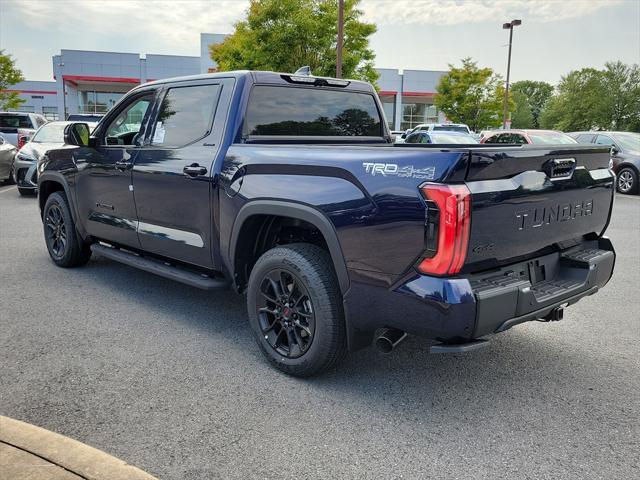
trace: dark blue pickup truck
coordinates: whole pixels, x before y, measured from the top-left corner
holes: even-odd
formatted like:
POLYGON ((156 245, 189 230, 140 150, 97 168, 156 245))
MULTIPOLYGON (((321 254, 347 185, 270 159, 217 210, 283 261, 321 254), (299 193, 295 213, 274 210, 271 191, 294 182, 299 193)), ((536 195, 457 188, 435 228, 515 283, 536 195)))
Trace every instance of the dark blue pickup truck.
POLYGON ((560 320, 565 307, 605 286, 613 272, 615 252, 605 233, 613 205, 614 177, 609 168, 609 149, 590 146, 394 145, 375 89, 367 83, 293 74, 242 71, 179 78, 148 83, 131 90, 102 120, 91 134, 84 123, 71 123, 65 130, 65 147, 49 151, 38 165, 39 200, 48 252, 57 266, 72 267, 85 264, 93 253, 206 290, 230 287, 246 295, 250 323, 262 352, 278 368, 291 375, 308 376, 333 367, 347 352, 373 344, 388 353, 409 334, 433 339, 432 352, 463 352, 486 346, 488 336, 529 320, 560 320))

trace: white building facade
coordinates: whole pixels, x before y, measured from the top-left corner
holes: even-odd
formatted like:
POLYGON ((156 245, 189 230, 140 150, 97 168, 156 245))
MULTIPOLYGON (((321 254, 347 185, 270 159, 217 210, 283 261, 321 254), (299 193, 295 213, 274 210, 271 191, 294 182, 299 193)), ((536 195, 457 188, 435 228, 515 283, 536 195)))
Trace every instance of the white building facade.
MULTIPOLYGON (((104 114, 130 89, 142 83, 159 79, 217 71, 217 64, 210 58, 209 45, 221 42, 225 35, 203 33, 200 37, 200 57, 75 50, 63 50, 52 58, 53 81, 25 81, 13 86, 10 90, 16 91, 24 101, 19 110, 42 114, 50 120, 58 120, 77 113, 104 114)), ((380 76, 378 81, 379 93, 389 126, 393 130, 404 130, 422 123, 444 121, 444 116, 434 107, 434 99, 439 78, 446 72, 437 71, 378 69, 380 76)))

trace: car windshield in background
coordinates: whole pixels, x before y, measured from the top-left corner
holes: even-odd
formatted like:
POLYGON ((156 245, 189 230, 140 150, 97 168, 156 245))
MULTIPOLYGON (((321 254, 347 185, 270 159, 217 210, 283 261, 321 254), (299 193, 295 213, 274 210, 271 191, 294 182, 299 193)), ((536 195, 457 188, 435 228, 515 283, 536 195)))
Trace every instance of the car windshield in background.
POLYGON ((466 133, 468 134, 469 132, 467 128, 462 126, 434 126, 432 131, 451 131, 455 132, 466 133))
POLYGON ((74 121, 90 123, 96 123, 96 124, 102 119, 102 115, 90 115, 82 114, 74 115, 72 114, 67 117, 68 122, 69 121, 74 121))
POLYGON ((32 128, 32 124, 30 118, 26 115, 0 114, 0 128, 32 128))
POLYGON ((255 86, 252 91, 246 115, 246 132, 251 135, 294 136, 382 136, 382 122, 374 98, 371 94, 311 88, 286 88, 274 86, 255 86))
POLYGON ((478 144, 477 139, 468 134, 454 133, 448 134, 445 132, 430 132, 429 135, 433 144, 478 144))
POLYGON ((531 140, 532 144, 573 144, 578 143, 577 141, 565 134, 557 132, 527 132, 527 134, 531 140))
POLYGON ((31 140, 31 142, 38 143, 64 143, 64 129, 67 124, 57 124, 48 124, 44 126, 39 129, 31 140))
POLYGON ((640 152, 640 134, 636 133, 619 133, 614 135, 615 140, 621 147, 625 151, 629 151, 640 152))

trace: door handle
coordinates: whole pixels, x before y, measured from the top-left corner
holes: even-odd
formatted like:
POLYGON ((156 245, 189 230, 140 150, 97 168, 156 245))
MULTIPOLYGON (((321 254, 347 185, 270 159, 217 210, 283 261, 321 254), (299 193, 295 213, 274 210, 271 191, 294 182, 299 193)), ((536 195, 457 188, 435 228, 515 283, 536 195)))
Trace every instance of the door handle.
POLYGON ((127 161, 116 161, 115 164, 115 168, 119 170, 124 171, 131 168, 132 165, 133 164, 127 161))
POLYGON ((207 169, 205 167, 201 166, 196 163, 183 167, 183 172, 187 175, 193 177, 204 175, 207 173, 207 169))

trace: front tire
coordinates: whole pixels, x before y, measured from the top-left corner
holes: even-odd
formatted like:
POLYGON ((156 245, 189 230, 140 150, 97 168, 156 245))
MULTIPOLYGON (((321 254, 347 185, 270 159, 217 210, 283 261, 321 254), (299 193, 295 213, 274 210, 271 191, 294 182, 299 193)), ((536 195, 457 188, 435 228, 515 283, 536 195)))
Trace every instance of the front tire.
POLYGON ((630 168, 624 168, 618 173, 617 177, 616 184, 618 192, 625 194, 633 194, 637 193, 638 189, 638 174, 634 169, 630 168))
POLYGON ((291 244, 273 248, 262 255, 253 268, 249 279, 247 299, 250 323, 261 351, 276 368, 290 375, 301 377, 306 377, 321 373, 335 366, 346 354, 346 333, 341 294, 329 254, 319 247, 309 244, 291 244))
POLYGON ((91 252, 89 245, 79 242, 75 226, 66 197, 63 192, 54 192, 48 197, 43 210, 43 221, 45 240, 48 251, 51 258, 58 266, 66 268, 85 265, 89 260, 91 256, 91 252))

